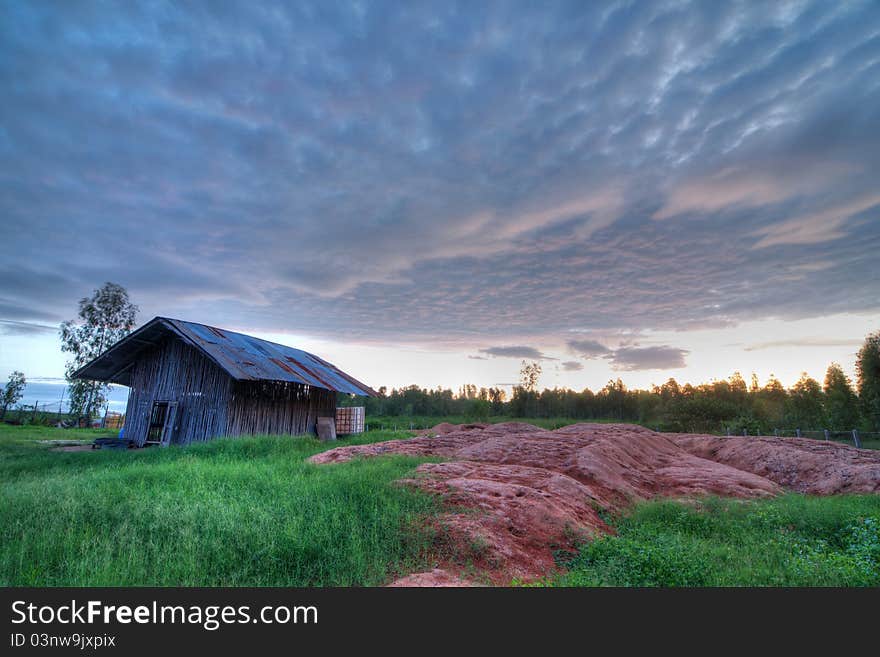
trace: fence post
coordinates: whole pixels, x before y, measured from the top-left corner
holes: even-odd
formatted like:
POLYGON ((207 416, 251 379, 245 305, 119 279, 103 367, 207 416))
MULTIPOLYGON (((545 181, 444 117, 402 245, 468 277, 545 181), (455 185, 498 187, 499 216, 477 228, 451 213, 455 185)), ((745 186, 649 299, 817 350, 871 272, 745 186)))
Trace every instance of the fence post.
POLYGON ((855 447, 860 448, 862 447, 858 431, 857 429, 853 429, 852 434, 853 440, 855 447))
POLYGON ((34 405, 33 410, 31 423, 35 421, 39 402, 37 401, 34 405))
POLYGON ((778 428, 774 428, 774 436, 778 438, 779 436, 778 432, 778 428))
POLYGON ((824 433, 824 437, 825 441, 828 441, 830 439, 829 436, 829 430, 827 429, 823 429, 824 433))
POLYGON ((748 437, 747 429, 745 428, 743 428, 743 435, 744 437, 748 437))
POLYGON ((730 437, 731 433, 730 426, 726 427, 726 433, 727 437, 730 437))
POLYGON ((796 428, 796 437, 800 438, 801 436, 801 432, 800 428, 796 428))

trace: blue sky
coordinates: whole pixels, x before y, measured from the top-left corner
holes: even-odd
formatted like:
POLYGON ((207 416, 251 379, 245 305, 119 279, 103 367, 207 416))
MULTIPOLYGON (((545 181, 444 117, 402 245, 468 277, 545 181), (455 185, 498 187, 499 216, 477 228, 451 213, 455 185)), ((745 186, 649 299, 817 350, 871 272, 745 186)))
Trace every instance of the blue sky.
POLYGON ((880 326, 880 7, 876 2, 394 3, 146 3, 9 3, 0 6, 0 219, 0 376, 17 367, 38 378, 62 375, 56 324, 74 315, 77 300, 108 279, 123 284, 142 309, 141 320, 164 314, 268 336, 317 351, 373 385, 510 383, 524 358, 544 361, 544 384, 599 387, 612 375, 641 386, 673 376, 695 380, 728 376, 735 368, 791 379, 803 368, 819 378, 831 359, 850 367, 861 337, 880 326))

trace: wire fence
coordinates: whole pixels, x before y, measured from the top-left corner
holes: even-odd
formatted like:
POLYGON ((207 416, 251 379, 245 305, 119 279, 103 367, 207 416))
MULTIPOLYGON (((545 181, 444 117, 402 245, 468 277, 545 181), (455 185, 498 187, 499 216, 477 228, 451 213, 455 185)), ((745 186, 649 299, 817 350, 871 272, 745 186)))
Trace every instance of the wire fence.
MULTIPOLYGON (((20 405, 13 410, 6 411, 6 419, 13 421, 46 424, 69 422, 71 410, 69 404, 65 401, 41 403, 37 401, 36 403, 20 405)), ((100 411, 99 416, 91 418, 89 426, 96 428, 118 429, 124 426, 125 414, 115 411, 111 411, 108 403, 100 411)))
MULTIPOLYGON (((807 438, 819 440, 850 443, 857 447, 862 447, 863 441, 880 441, 880 432, 860 431, 856 429, 835 430, 822 428, 822 429, 808 429, 795 428, 791 429, 783 428, 775 428, 773 435, 777 437, 788 437, 807 438)), ((749 436, 747 430, 743 430, 742 436, 749 436)), ((728 437, 733 435, 728 427, 727 432, 728 437)))

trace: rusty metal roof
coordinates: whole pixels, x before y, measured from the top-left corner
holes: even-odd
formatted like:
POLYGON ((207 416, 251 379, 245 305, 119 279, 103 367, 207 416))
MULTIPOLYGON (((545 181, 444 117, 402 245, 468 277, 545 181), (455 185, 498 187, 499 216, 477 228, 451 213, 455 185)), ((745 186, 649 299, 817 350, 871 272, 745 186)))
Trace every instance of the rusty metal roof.
POLYGON ((310 353, 236 332, 187 321, 163 317, 156 317, 120 341, 74 374, 75 378, 109 381, 129 385, 131 367, 144 348, 155 345, 170 334, 197 348, 235 379, 242 381, 254 381, 261 380, 298 383, 343 393, 365 396, 376 396, 376 392, 328 362, 310 353))

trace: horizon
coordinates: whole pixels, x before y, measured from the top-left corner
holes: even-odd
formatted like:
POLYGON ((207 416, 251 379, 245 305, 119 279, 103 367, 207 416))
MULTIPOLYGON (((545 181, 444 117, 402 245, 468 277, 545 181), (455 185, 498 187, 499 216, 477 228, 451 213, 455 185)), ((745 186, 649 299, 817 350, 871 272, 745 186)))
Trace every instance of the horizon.
MULTIPOLYGON (((538 380, 537 391, 560 389, 581 392, 587 390, 598 392, 614 381, 622 381, 629 391, 651 391, 673 379, 682 387, 690 385, 696 388, 730 380, 738 374, 745 380, 748 387, 752 389, 751 382, 753 375, 762 389, 774 379, 780 382, 786 390, 791 390, 796 380, 806 375, 823 385, 825 372, 820 376, 814 376, 805 370, 801 372, 795 380, 788 383, 783 381, 772 372, 763 380, 754 370, 748 372, 736 369, 730 375, 702 380, 678 379, 673 376, 645 385, 630 385, 619 375, 611 378, 601 385, 591 386, 543 385, 543 371, 538 380)), ((17 406, 31 406, 38 402, 40 408, 57 405, 61 408, 66 396, 67 380, 63 377, 38 377, 28 378, 23 395, 17 406)), ((440 384, 433 386, 422 385, 414 381, 407 384, 388 386, 379 384, 375 389, 386 388, 386 394, 414 386, 427 391, 441 389, 452 391, 454 398, 460 398, 463 389, 469 385, 475 385, 478 390, 490 388, 502 388, 509 399, 512 395, 513 389, 522 382, 501 383, 490 386, 480 386, 466 380, 455 385, 440 384)), ((111 384, 107 397, 110 410, 124 412, 128 393, 127 386, 120 384, 111 384)), ((857 381, 854 364, 830 361, 828 365, 838 364, 854 387, 857 381)), ((523 365, 528 361, 522 360, 523 365)))
POLYGON ((633 390, 674 379, 696 385, 755 372, 763 385, 772 374, 789 389, 804 371, 819 382, 833 361, 855 380, 855 356, 866 335, 880 329, 880 196, 876 184, 880 150, 880 10, 875 3, 792 2, 759 7, 734 3, 641 3, 537 8, 526 3, 387 5, 296 5, 269 2, 246 8, 194 5, 161 7, 13 4, 0 22, 0 168, 0 216, 6 237, 0 246, 0 379, 19 369, 35 383, 64 376, 57 325, 76 316, 77 301, 110 280, 123 285, 139 308, 138 326, 161 314, 250 334, 315 353, 373 387, 509 387, 517 383, 521 360, 541 362, 540 388, 600 389, 617 377, 633 390))
MULTIPOLYGON (((38 407, 41 411, 53 411, 64 412, 67 407, 67 389, 68 383, 63 377, 39 378, 28 380, 21 398, 16 404, 16 408, 38 407)), ((682 389, 691 386, 698 389, 702 386, 710 386, 716 382, 729 381, 738 373, 744 380, 750 393, 752 392, 751 379, 752 372, 747 373, 736 371, 730 377, 701 381, 678 380, 674 377, 643 387, 624 385, 629 392, 656 392, 656 388, 673 378, 682 389)), ((125 414, 128 397, 128 387, 121 384, 111 384, 107 393, 107 411, 125 414)), ((422 390, 431 391, 439 388, 451 391, 454 399, 465 399, 462 393, 465 386, 474 385, 466 381, 457 386, 438 386, 432 387, 422 386, 414 382, 403 386, 378 386, 386 388, 385 397, 395 392, 415 386, 422 390)), ((564 386, 542 386, 539 377, 537 392, 548 390, 566 390, 580 394, 586 390, 596 394, 614 380, 610 380, 600 387, 593 388, 589 386, 575 388, 564 386)), ((505 401, 510 401, 514 387, 521 384, 506 384, 502 386, 490 386, 504 389, 506 396, 505 401)), ((776 376, 771 373, 767 380, 757 379, 761 390, 776 376)), ((820 385, 824 384, 824 377, 813 377, 820 385)), ((476 386, 478 394, 486 389, 486 386, 476 386)), ((790 391, 793 387, 780 381, 786 390, 790 391)), ((847 374, 851 384, 855 387, 855 379, 847 374)), ((845 373, 847 368, 841 365, 845 373)))

